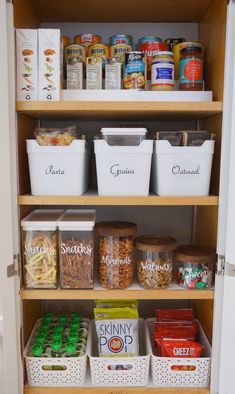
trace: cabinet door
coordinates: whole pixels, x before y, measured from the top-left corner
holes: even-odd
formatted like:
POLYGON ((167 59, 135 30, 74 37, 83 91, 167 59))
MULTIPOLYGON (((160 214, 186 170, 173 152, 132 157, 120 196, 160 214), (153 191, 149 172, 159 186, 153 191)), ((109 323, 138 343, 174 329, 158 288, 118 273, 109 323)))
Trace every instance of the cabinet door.
POLYGON ((6 394, 21 393, 22 391, 19 385, 20 367, 20 349, 18 337, 19 329, 18 319, 19 313, 19 305, 17 304, 16 289, 18 285, 18 281, 15 276, 7 275, 7 266, 13 263, 13 255, 18 253, 18 247, 13 241, 17 239, 16 210, 16 188, 15 165, 16 152, 12 151, 16 145, 14 144, 15 134, 15 127, 14 90, 10 88, 14 81, 15 77, 14 56, 14 37, 12 4, 4 0, 0 0, 0 78, 0 123, 1 127, 0 136, 0 216, 1 220, 0 229, 0 319, 1 326, 0 333, 0 362, 3 362, 0 366, 1 382, 0 392, 6 394))
POLYGON ((224 263, 221 271, 221 275, 217 275, 216 281, 214 327, 212 370, 212 393, 227 394, 234 394, 235 348, 235 343, 234 339, 235 327, 235 219, 235 0, 230 0, 228 5, 226 47, 225 70, 225 76, 222 143, 220 196, 219 205, 219 225, 217 253, 224 256, 224 263))

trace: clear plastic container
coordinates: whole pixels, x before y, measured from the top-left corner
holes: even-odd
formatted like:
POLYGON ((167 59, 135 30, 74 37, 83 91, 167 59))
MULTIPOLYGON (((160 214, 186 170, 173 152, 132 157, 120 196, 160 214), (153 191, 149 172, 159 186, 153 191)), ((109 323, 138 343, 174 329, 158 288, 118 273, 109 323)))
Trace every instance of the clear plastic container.
POLYGON ((60 286, 64 289, 86 289, 93 288, 93 276, 94 254, 94 250, 93 229, 95 222, 95 210, 87 210, 77 209, 75 210, 66 210, 64 214, 61 218, 58 224, 59 232, 59 251, 60 273, 60 286))
POLYGON ((96 228, 99 236, 99 251, 98 249, 99 257, 99 281, 102 287, 109 289, 123 289, 129 287, 133 281, 134 269, 133 248, 134 244, 133 237, 137 230, 136 224, 127 222, 104 222, 98 224, 96 228))
POLYGON ((126 128, 122 127, 124 128, 102 128, 101 130, 102 138, 106 141, 108 145, 113 146, 138 146, 146 137, 147 129, 143 128, 126 128))
POLYGON ((138 252, 137 263, 137 279, 139 284, 143 287, 147 289, 164 289, 168 287, 172 284, 173 278, 173 251, 176 247, 176 240, 168 236, 147 235, 136 238, 135 242, 135 246, 138 252))
POLYGON ((178 247, 175 251, 174 255, 176 264, 176 272, 177 280, 178 284, 188 289, 203 289, 203 290, 212 288, 214 277, 214 269, 216 261, 216 253, 214 249, 208 247, 193 245, 184 245, 178 247))
POLYGON ((57 222, 64 210, 49 210, 39 209, 32 212, 21 221, 23 243, 22 247, 24 275, 24 284, 25 288, 57 288, 57 222))

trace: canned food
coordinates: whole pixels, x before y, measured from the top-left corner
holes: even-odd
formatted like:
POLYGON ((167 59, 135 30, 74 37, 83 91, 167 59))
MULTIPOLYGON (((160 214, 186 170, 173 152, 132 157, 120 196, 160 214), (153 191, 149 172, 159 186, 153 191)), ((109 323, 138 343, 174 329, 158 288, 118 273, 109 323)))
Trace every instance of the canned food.
POLYGON ((105 67, 105 63, 107 58, 109 58, 109 55, 110 49, 108 45, 100 44, 96 44, 94 45, 90 45, 87 49, 87 56, 90 57, 97 57, 95 58, 101 57, 102 59, 103 68, 105 67))
POLYGON ((79 44, 86 47, 87 48, 88 46, 96 44, 101 43, 102 39, 100 35, 96 34, 79 34, 74 37, 74 43, 79 44))
POLYGON ((152 62, 151 77, 151 89, 154 90, 173 90, 174 86, 174 56, 172 52, 165 51, 163 52, 158 52, 158 54, 154 57, 152 62))
POLYGON ((147 44, 155 42, 155 43, 158 42, 162 42, 162 39, 160 37, 154 36, 145 36, 138 39, 138 44, 139 46, 143 44, 147 44))
POLYGON ((66 45, 64 52, 65 50, 65 63, 73 63, 72 59, 76 59, 76 63, 81 62, 85 63, 86 53, 86 51, 84 47, 80 45, 76 44, 66 45))
POLYGON ((71 39, 67 36, 62 36, 63 48, 64 48, 71 43, 71 39))
POLYGON ((119 62, 123 64, 124 64, 125 59, 124 54, 132 51, 132 47, 130 45, 124 44, 117 44, 110 47, 110 57, 113 58, 114 58, 119 62))
POLYGON ((133 46, 133 37, 129 35, 121 34, 117 35, 115 35, 110 37, 109 41, 110 45, 111 46, 119 44, 124 44, 128 45, 133 46))
POLYGON ((184 38, 169 38, 165 40, 165 42, 168 46, 169 47, 169 51, 173 52, 174 50, 174 46, 178 44, 186 41, 186 39, 184 38))
POLYGON ((124 82, 124 89, 138 89, 145 90, 146 86, 146 56, 143 52, 135 51, 133 52, 127 53, 125 54, 124 73, 123 84, 124 82))
POLYGON ((151 77, 151 66, 153 57, 160 51, 167 51, 168 49, 167 44, 162 42, 153 42, 149 43, 144 43, 139 46, 140 51, 145 53, 147 57, 147 79, 150 79, 151 77))

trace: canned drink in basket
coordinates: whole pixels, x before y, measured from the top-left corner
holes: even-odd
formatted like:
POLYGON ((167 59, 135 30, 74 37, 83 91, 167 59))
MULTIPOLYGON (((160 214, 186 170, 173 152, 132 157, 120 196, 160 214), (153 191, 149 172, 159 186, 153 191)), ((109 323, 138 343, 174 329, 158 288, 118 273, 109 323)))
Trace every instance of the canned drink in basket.
POLYGON ((133 51, 125 54, 124 72, 124 76, 123 81, 124 89, 134 89, 145 90, 146 86, 146 55, 142 52, 137 51, 133 51))

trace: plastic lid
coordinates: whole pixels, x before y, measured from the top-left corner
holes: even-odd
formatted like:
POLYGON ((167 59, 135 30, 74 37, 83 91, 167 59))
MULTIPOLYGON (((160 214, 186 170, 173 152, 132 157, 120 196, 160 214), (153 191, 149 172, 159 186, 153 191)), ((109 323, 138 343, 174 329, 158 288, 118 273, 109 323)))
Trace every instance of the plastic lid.
POLYGON ((52 312, 48 312, 44 315, 43 320, 50 321, 51 322, 53 318, 53 316, 54 316, 52 312))
POLYGON ((56 230, 57 226, 57 222, 63 212, 63 210, 55 209, 37 209, 33 211, 22 220, 21 223, 22 228, 26 231, 33 230, 56 230))
POLYGON ((75 344, 70 342, 71 343, 67 343, 66 346, 65 351, 66 349, 66 353, 71 353, 71 354, 75 352, 76 350, 76 346, 75 344))
POLYGON ((40 327, 38 334, 42 335, 46 337, 47 337, 48 333, 48 328, 40 327))
POLYGON ((50 325, 50 322, 49 321, 45 321, 43 320, 40 325, 40 330, 43 329, 48 329, 50 325))
POLYGON ((68 340, 68 342, 75 343, 78 341, 78 334, 76 333, 70 333, 68 340))
POLYGON ((190 42, 187 41, 183 42, 179 44, 180 46, 180 48, 179 46, 180 50, 187 48, 199 48, 203 49, 203 45, 201 43, 195 42, 190 42))
POLYGON ((78 322, 72 322, 70 326, 70 329, 76 330, 74 329, 78 330, 80 327, 80 323, 78 322))
POLYGON ((61 323, 65 323, 67 320, 67 316, 66 315, 62 315, 58 318, 58 322, 61 323))
POLYGON ((54 332, 61 332, 61 334, 64 330, 64 327, 62 323, 60 323, 56 325, 54 329, 54 332))
POLYGON ((174 56, 173 52, 169 51, 161 51, 157 52, 154 56, 154 57, 166 55, 169 56, 167 55, 174 56))
POLYGON ((64 213, 60 218, 59 222, 58 223, 58 228, 61 230, 81 230, 90 231, 93 229, 95 222, 95 217, 96 211, 92 209, 69 209, 64 212, 64 213))
POLYGON ((58 341, 53 341, 52 344, 52 349, 55 350, 61 350, 62 346, 62 341, 60 340, 56 340, 58 341))
POLYGON ((35 344, 34 346, 33 344, 32 351, 33 356, 37 356, 37 357, 41 355, 42 355, 43 351, 43 349, 42 345, 38 344, 35 344))
POLYGON ((212 248, 203 246, 195 245, 183 245, 178 247, 177 248, 174 254, 176 259, 183 262, 200 263, 211 262, 215 262, 216 255, 216 251, 212 248))
POLYGON ((176 240, 173 238, 168 236, 154 235, 148 235, 144 236, 138 237, 135 240, 135 245, 136 249, 144 251, 161 252, 166 252, 173 251, 176 247, 176 240))
POLYGON ((103 128, 101 129, 101 133, 104 135, 144 135, 147 133, 147 129, 145 128, 126 128, 122 127, 124 128, 103 128))
POLYGON ((99 223, 96 226, 97 231, 99 235, 108 236, 127 236, 135 234, 137 230, 137 226, 135 223, 118 221, 109 221, 105 222, 99 223))
POLYGON ((53 341, 58 341, 62 340, 62 333, 58 332, 54 332, 52 336, 53 341))
POLYGON ((45 335, 41 333, 37 335, 35 339, 35 343, 38 344, 43 345, 45 343, 46 339, 46 335, 45 335))

